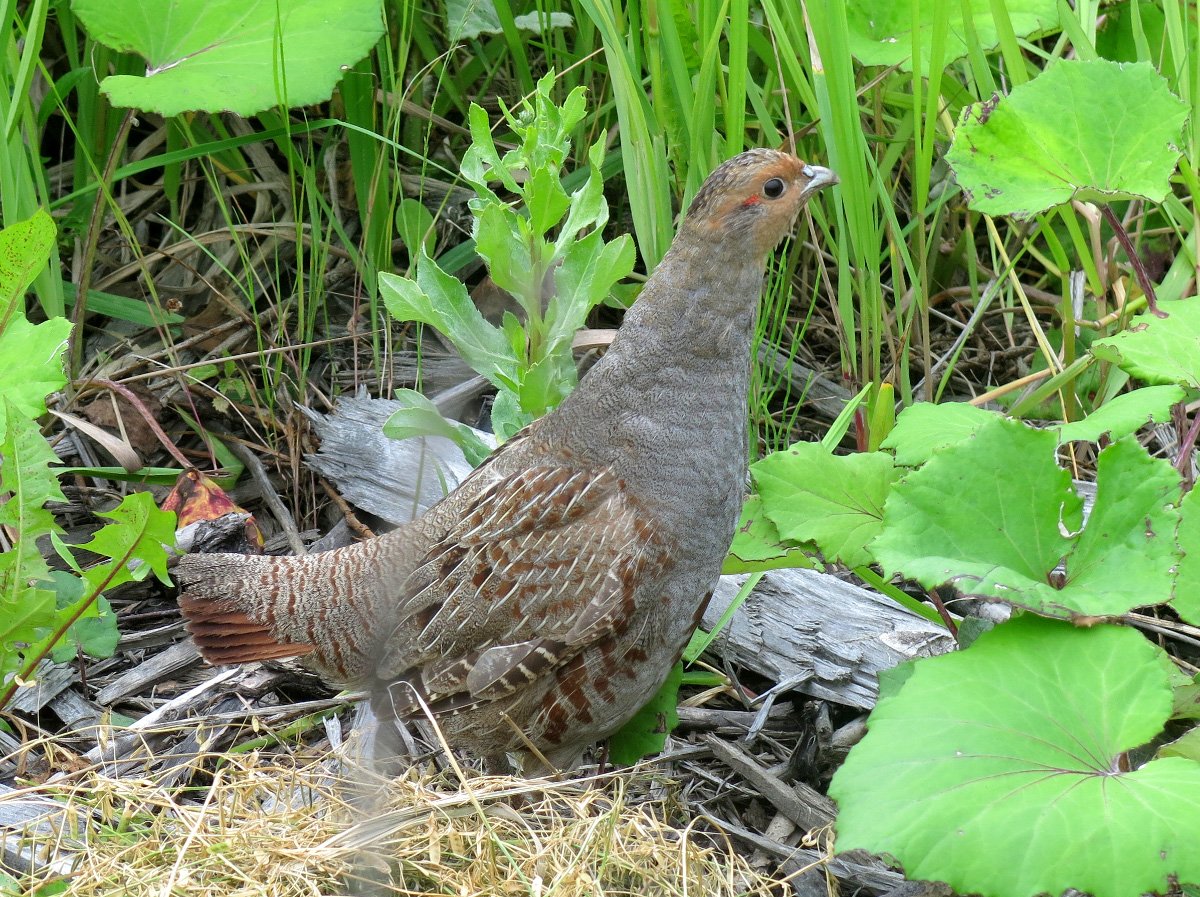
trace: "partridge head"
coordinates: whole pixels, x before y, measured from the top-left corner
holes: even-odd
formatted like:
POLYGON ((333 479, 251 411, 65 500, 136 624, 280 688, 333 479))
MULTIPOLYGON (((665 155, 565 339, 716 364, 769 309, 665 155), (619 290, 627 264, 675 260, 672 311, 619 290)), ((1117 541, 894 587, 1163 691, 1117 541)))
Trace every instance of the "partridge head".
POLYGON ((388 534, 341 550, 302 557, 186 556, 178 566, 181 606, 204 657, 219 664, 302 654, 331 681, 369 686, 377 714, 401 717, 432 711, 451 744, 492 758, 531 747, 555 767, 574 764, 587 746, 623 725, 659 687, 678 658, 712 593, 740 511, 747 458, 747 396, 755 318, 768 253, 787 235, 807 198, 838 180, 831 171, 770 149, 745 151, 716 169, 694 198, 670 250, 646 284, 606 354, 559 407, 515 436, 422 517, 388 534))

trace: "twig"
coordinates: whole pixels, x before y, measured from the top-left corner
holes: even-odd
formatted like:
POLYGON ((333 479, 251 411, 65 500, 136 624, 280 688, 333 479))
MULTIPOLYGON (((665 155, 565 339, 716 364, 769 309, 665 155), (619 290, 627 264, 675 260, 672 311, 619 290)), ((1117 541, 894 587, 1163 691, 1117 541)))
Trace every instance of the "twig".
POLYGON ((373 531, 359 520, 351 507, 324 478, 320 476, 318 480, 327 495, 342 512, 347 525, 354 533, 363 538, 373 538, 375 535, 373 531))
POLYGON ((228 444, 230 449, 246 466, 260 490, 263 499, 281 526, 294 553, 303 556, 307 551, 293 518, 271 484, 264 467, 256 455, 248 447, 231 440, 228 444))

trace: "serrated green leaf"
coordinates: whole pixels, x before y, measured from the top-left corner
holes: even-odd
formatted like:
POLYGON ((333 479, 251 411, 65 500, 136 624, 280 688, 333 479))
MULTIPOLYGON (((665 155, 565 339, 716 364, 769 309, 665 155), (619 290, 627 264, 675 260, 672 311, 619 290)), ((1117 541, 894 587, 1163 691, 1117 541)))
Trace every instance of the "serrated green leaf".
POLYGON ((1200 389, 1200 296, 1185 299, 1159 302, 1158 307, 1169 316, 1161 319, 1147 311, 1134 317, 1127 329, 1111 337, 1095 341, 1091 352, 1100 359, 1112 362, 1132 376, 1152 384, 1175 384, 1190 389, 1200 389))
POLYGON ((667 737, 678 724, 677 706, 679 689, 682 678, 682 663, 675 663, 663 684, 649 702, 615 734, 609 740, 609 754, 614 763, 621 765, 631 765, 648 756, 661 751, 667 737))
POLYGON ((0 494, 6 493, 10 496, 0 504, 0 524, 11 528, 16 536, 15 543, 7 555, 6 595, 13 602, 28 583, 48 579, 49 569, 36 542, 39 538, 58 529, 53 516, 44 506, 49 501, 66 502, 52 467, 58 464, 58 458, 42 436, 36 424, 17 411, 6 397, 0 404, 6 410, 3 439, 0 443, 0 494))
POLYGON ((276 105, 303 106, 328 100, 345 69, 364 57, 384 33, 379 0, 341 0, 336 5, 318 0, 209 0, 202 4, 174 0, 72 0, 72 9, 94 39, 118 51, 137 53, 147 60, 146 76, 112 75, 102 80, 101 89, 115 105, 150 110, 169 117, 187 111, 229 111, 248 117, 276 105))
POLYGON ((442 271, 435 261, 422 253, 417 264, 417 277, 415 281, 388 273, 379 274, 379 288, 389 313, 399 321, 417 321, 434 327, 452 342, 468 364, 495 384, 513 389, 517 387, 517 364, 502 333, 487 323, 470 298, 462 282, 442 271))
MULTIPOLYGON (((846 6, 849 46, 854 56, 865 65, 898 65, 904 72, 912 69, 912 57, 914 18, 920 34, 921 71, 927 73, 930 68, 929 56, 932 33, 937 17, 948 19, 943 50, 945 63, 966 55, 970 46, 976 43, 984 49, 992 49, 1000 42, 989 0, 967 0, 945 4, 917 3, 910 0, 852 0, 846 6), (965 23, 969 16, 969 32, 965 23)), ((1005 9, 1014 31, 1019 37, 1035 36, 1057 30, 1059 22, 1056 0, 1006 0, 1005 9)))
POLYGON ((893 429, 881 443, 882 448, 894 450, 897 465, 915 467, 921 465, 936 453, 971 436, 985 424, 996 417, 995 413, 966 403, 954 402, 935 404, 922 402, 912 405, 901 412, 893 429))
POLYGON ((23 317, 24 310, 22 301, 25 291, 48 261, 54 245, 56 230, 53 220, 47 212, 40 209, 28 219, 13 224, 0 231, 0 334, 4 331, 9 321, 18 316, 23 317))
POLYGON ((1107 402, 1083 420, 1064 424, 1058 428, 1059 442, 1086 441, 1096 442, 1105 436, 1117 440, 1134 433, 1149 423, 1159 423, 1169 420, 1172 406, 1183 400, 1186 394, 1182 388, 1172 385, 1141 388, 1118 396, 1107 402))
POLYGON ((1070 610, 1090 615, 1121 614, 1138 605, 1152 605, 1168 601, 1172 592, 1172 569, 1176 556, 1175 534, 1181 491, 1181 477, 1166 460, 1150 457, 1134 438, 1127 438, 1113 444, 1100 453, 1097 463, 1097 496, 1086 525, 1066 561, 1066 576, 1057 601, 1070 610))
POLYGON ((175 544, 175 513, 158 509, 148 491, 128 494, 118 506, 107 512, 99 512, 99 516, 114 521, 94 533, 91 540, 75 547, 112 560, 84 570, 84 579, 88 586, 88 598, 113 588, 125 582, 140 580, 152 572, 163 584, 170 584, 167 548, 175 544))
POLYGON ((967 594, 1002 600, 1055 616, 1099 616, 1121 614, 1135 607, 1169 600, 1180 483, 1178 474, 1163 460, 1151 458, 1132 438, 1116 442, 1099 454, 1096 501, 1086 527, 1080 528, 1081 504, 1072 487, 1069 474, 1055 464, 1056 434, 997 417, 963 442, 942 451, 894 488, 884 510, 883 531, 870 548, 888 573, 901 572, 932 588, 947 582, 967 594), (1053 571, 1063 561, 1066 573, 1060 579, 1053 571))
POLYGON ((957 892, 999 897, 1022 897, 1074 888, 1097 897, 1118 897, 1170 890, 1169 878, 1200 882, 1200 844, 1190 830, 1200 792, 1200 764, 1184 759, 1155 760, 1133 771, 1121 771, 1120 755, 1154 738, 1170 713, 1169 662, 1163 653, 1134 630, 1110 625, 1078 630, 1064 623, 1024 616, 985 632, 969 651, 917 661, 899 692, 881 698, 869 721, 869 731, 835 775, 829 792, 839 803, 837 850, 864 849, 897 857, 909 878, 944 880, 957 892))
POLYGON ((882 452, 834 456, 818 444, 798 443, 788 449, 768 456, 752 465, 750 470, 766 514, 776 526, 782 538, 796 542, 815 542, 829 561, 837 560, 851 567, 863 566, 874 560, 866 545, 880 532, 884 505, 889 490, 898 476, 890 456, 882 452))
POLYGON ((489 180, 499 180, 510 193, 520 193, 520 187, 513 176, 502 163, 494 142, 487 113, 482 107, 472 103, 468 113, 468 121, 472 142, 465 155, 459 169, 464 178, 475 187, 478 194, 485 201, 499 202, 488 186, 489 180))
POLYGON ((589 169, 588 177, 583 186, 577 189, 571 196, 571 204, 567 217, 556 242, 555 253, 557 257, 562 257, 569 245, 577 239, 581 231, 589 228, 602 229, 608 219, 608 207, 603 192, 603 183, 601 172, 605 154, 602 140, 596 142, 589 150, 589 169))
POLYGON ((1141 197, 1158 203, 1167 195, 1180 151, 1177 146, 1188 108, 1171 92, 1165 80, 1148 64, 1121 64, 1098 59, 1056 61, 1034 79, 1013 89, 1008 97, 965 108, 947 157, 974 209, 992 215, 1029 216, 1074 199, 1101 203, 1141 197))
POLYGON ((520 388, 517 393, 521 409, 532 418, 536 419, 558 405, 575 386, 577 373, 569 357, 560 354, 543 358, 527 367, 522 376, 520 388))
MULTIPOLYGON (((70 322, 62 318, 56 318, 37 324, 30 324, 22 315, 12 319, 0 335, 0 393, 20 416, 34 419, 46 413, 45 397, 62 388, 66 382, 63 366, 63 357, 71 330, 70 322)), ((0 413, 0 427, 5 418, 0 413)))

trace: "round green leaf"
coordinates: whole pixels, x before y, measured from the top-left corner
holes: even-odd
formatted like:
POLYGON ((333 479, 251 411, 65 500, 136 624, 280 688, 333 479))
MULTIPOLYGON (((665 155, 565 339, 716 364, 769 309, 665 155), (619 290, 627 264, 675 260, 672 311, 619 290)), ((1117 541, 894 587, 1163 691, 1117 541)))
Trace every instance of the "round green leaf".
POLYGON ((1141 197, 1160 202, 1166 195, 1180 151, 1176 146, 1188 109, 1170 90, 1165 80, 1148 64, 1122 64, 1101 60, 1064 60, 1053 64, 1032 80, 1013 89, 1008 97, 965 108, 947 158, 976 210, 994 215, 1028 216, 1074 199, 1098 202, 1141 197))
POLYGON ((1183 882, 1200 882, 1200 840, 1195 837, 1196 804, 1200 801, 1200 764, 1181 758, 1155 760, 1134 771, 1121 771, 1122 754, 1151 740, 1171 713, 1170 665, 1164 654, 1134 630, 1110 626, 1079 629, 1027 615, 984 633, 968 651, 917 661, 898 693, 881 699, 869 721, 869 731, 835 776, 829 792, 839 803, 837 849, 860 848, 897 857, 911 878, 945 880, 955 891, 997 897, 1026 897, 1073 888, 1101 897, 1127 897, 1151 891, 1166 892, 1171 875, 1183 882))
POLYGON ((1142 388, 1121 394, 1106 402, 1084 419, 1063 424, 1058 429, 1060 443, 1072 441, 1086 441, 1097 442, 1104 436, 1114 439, 1120 439, 1136 432, 1148 423, 1159 423, 1169 420, 1172 406, 1184 399, 1186 394, 1182 388, 1174 385, 1162 385, 1142 388))
POLYGON ((1069 474, 1054 462, 1056 442, 1053 432, 1031 429, 1018 422, 996 417, 960 442, 936 454, 926 464, 893 487, 884 508, 883 531, 869 548, 889 576, 899 571, 931 588, 947 583, 968 594, 1031 603, 1053 597, 1046 576, 1071 548, 1066 533, 1080 529, 1081 502, 1074 492, 1069 474))
POLYGON ((422 252, 426 255, 433 256, 436 246, 436 234, 434 230, 434 217, 422 202, 414 198, 404 198, 399 203, 396 212, 396 224, 399 235, 414 262, 422 252))
POLYGON ((298 106, 327 101, 345 68, 364 58, 383 33, 380 0, 210 0, 200 3, 183 0, 75 0, 71 6, 93 38, 115 50, 138 53, 147 60, 146 77, 119 75, 106 77, 100 86, 114 105, 149 110, 169 116, 192 110, 229 111, 246 117, 277 105, 298 106))
POLYGON ((798 443, 785 450, 771 454, 753 465, 751 472, 765 512, 783 539, 799 542, 815 542, 829 560, 837 560, 851 567, 867 565, 874 560, 865 545, 880 532, 884 502, 897 474, 890 456, 881 452, 834 456, 818 443, 798 443))
POLYGON ((1136 316, 1125 331, 1093 343, 1091 350, 1096 357, 1112 362, 1129 374, 1151 384, 1174 384, 1193 389, 1200 389, 1200 297, 1158 302, 1158 308, 1168 316, 1161 319, 1148 311, 1136 316))
POLYGON ((894 487, 885 506, 881 533, 869 547, 889 575, 898 571, 930 588, 948 583, 966 594, 1002 600, 1054 616, 1106 616, 1170 600, 1181 479, 1166 461, 1150 457, 1132 438, 1116 442, 1101 453, 1097 465, 1097 497, 1086 527, 1081 527, 1081 505, 1067 472, 1055 464, 1056 434, 1051 430, 1038 430, 998 417, 961 442, 942 451, 894 487), (1061 561, 1066 573, 1056 573, 1061 561))
POLYGON ((938 452, 965 439, 986 423, 996 417, 996 413, 962 402, 949 402, 942 404, 920 402, 903 410, 897 419, 895 426, 882 443, 882 447, 894 450, 897 465, 913 467, 921 465, 938 452))
POLYGON ((1193 624, 1200 625, 1200 490, 1193 488, 1184 498, 1180 507, 1180 518, 1177 534, 1177 540, 1180 556, 1177 566, 1172 605, 1182 618, 1193 624))
MULTIPOLYGON (((929 52, 936 18, 948 19, 943 51, 946 62, 966 55, 972 42, 988 50, 998 45, 999 36, 988 0, 964 0, 956 3, 940 4, 910 0, 850 0, 846 9, 850 49, 854 56, 865 65, 898 65, 906 72, 912 68, 914 13, 916 7, 920 52, 923 60, 922 71, 928 72, 930 68, 929 52), (969 39, 968 22, 973 36, 969 39)), ((1007 0, 1005 8, 1014 32, 1021 37, 1036 36, 1057 29, 1059 22, 1056 0, 1007 0)))

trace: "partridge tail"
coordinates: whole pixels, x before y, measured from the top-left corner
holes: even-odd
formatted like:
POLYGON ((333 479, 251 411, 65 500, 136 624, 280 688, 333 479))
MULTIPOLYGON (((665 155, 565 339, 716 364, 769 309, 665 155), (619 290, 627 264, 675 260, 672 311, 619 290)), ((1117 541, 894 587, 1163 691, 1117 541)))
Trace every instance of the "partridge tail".
POLYGON ((182 589, 178 601, 190 631, 204 659, 213 664, 234 664, 299 656, 313 652, 314 646, 306 641, 291 641, 278 624, 276 596, 281 588, 286 590, 290 558, 226 554, 199 554, 183 556, 174 571, 176 582, 182 589))

